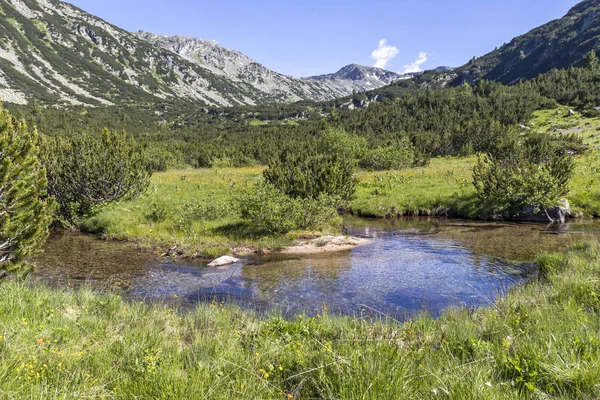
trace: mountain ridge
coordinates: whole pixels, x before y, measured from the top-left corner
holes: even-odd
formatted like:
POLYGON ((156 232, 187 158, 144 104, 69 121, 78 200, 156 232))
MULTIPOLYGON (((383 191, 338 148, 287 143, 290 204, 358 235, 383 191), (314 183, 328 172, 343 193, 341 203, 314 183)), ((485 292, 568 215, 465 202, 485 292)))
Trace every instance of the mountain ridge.
POLYGON ((568 11, 566 15, 533 29, 526 33, 516 37, 508 43, 485 55, 475 58, 465 65, 455 70, 458 76, 454 84, 470 83, 482 79, 497 81, 506 84, 512 84, 522 80, 531 79, 554 68, 564 68, 580 64, 587 53, 592 50, 600 51, 600 0, 585 0, 578 3, 568 11))
POLYGON ((0 98, 8 102, 23 104, 34 101, 46 104, 81 105, 95 105, 144 104, 165 101, 181 101, 210 106, 253 105, 272 102, 284 103, 302 100, 326 101, 349 95, 354 92, 384 86, 400 75, 389 72, 384 80, 318 79, 298 79, 272 71, 240 52, 219 46, 216 42, 178 36, 171 37, 142 32, 130 33, 72 5, 58 0, 1 0, 0 5, 0 98))
POLYGON ((324 100, 330 100, 346 96, 356 91, 362 91, 384 86, 396 80, 404 78, 401 74, 376 68, 353 64, 343 67, 336 73, 303 78, 297 78, 270 70, 241 52, 224 47, 213 41, 184 36, 177 36, 159 35, 144 31, 137 31, 135 35, 151 43, 155 44, 180 55, 189 61, 194 62, 216 73, 222 73, 237 82, 246 82, 258 89, 268 92, 282 93, 295 101, 308 99, 313 100, 318 96, 314 91, 323 90, 323 86, 334 95, 324 100), (362 76, 359 80, 354 76, 341 73, 343 71, 360 71, 362 76))

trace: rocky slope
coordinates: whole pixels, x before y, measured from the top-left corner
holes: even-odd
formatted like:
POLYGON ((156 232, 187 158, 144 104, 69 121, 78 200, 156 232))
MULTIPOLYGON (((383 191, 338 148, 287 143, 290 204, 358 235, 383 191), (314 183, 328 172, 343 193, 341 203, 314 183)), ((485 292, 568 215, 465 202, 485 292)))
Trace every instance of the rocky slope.
POLYGON ((586 53, 593 49, 600 50, 600 0, 586 0, 579 3, 569 11, 567 15, 560 19, 552 21, 525 34, 514 39, 510 42, 482 57, 474 59, 466 65, 456 70, 458 77, 455 84, 474 81, 483 78, 508 84, 517 82, 522 79, 529 79, 555 68, 563 68, 580 64, 586 53))
POLYGON ((271 71, 241 53, 219 46, 213 42, 189 38, 159 36, 143 32, 133 34, 116 27, 69 4, 56 0, 0 0, 0 100, 23 104, 34 101, 49 104, 83 104, 87 105, 138 104, 160 101, 183 101, 213 106, 251 105, 269 102, 284 102, 300 100, 329 100, 348 95, 354 91, 383 86, 402 76, 389 72, 364 67, 350 66, 349 70, 360 70, 365 78, 357 78, 359 73, 344 78, 343 74, 317 78, 297 79, 271 71))
POLYGON ((346 66, 336 73, 306 78, 298 79, 272 71, 240 52, 220 46, 216 42, 186 37, 158 35, 143 31, 135 33, 138 37, 146 41, 178 54, 185 59, 207 69, 216 74, 224 76, 233 81, 246 83, 261 91, 278 97, 279 100, 327 100, 346 96, 356 91, 363 91, 387 85, 396 80, 402 79, 403 75, 377 68, 355 65, 346 66))

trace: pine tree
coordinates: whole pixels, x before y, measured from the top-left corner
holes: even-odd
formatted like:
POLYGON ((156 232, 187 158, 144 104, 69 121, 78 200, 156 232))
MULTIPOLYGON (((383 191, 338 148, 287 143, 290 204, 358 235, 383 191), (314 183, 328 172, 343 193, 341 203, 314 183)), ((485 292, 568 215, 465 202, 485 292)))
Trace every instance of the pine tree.
POLYGON ((595 51, 596 50, 592 50, 588 53, 587 53, 584 59, 584 67, 591 70, 597 70, 599 65, 600 65, 600 62, 595 51))
POLYGON ((26 125, 17 121, 6 111, 0 108, 0 273, 13 270, 23 258, 32 254, 45 242, 52 217, 52 208, 49 204, 46 191, 47 185, 46 174, 38 159, 39 150, 37 131, 28 131, 26 125))
POLYGON ((43 160, 48 172, 49 193, 55 197, 60 207, 59 214, 67 223, 76 223, 77 218, 91 214, 101 206, 126 198, 132 198, 141 194, 148 186, 151 173, 151 166, 144 154, 143 149, 138 143, 125 134, 104 129, 100 136, 92 136, 85 134, 63 137, 47 138, 43 142, 43 160))

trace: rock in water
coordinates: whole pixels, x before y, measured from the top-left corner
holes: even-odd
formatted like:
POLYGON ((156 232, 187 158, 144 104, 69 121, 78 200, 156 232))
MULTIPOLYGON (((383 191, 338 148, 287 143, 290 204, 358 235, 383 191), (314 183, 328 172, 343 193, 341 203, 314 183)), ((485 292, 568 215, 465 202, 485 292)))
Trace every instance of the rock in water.
POLYGON ((548 209, 536 211, 534 206, 528 206, 519 213, 518 220, 532 222, 555 223, 565 223, 566 219, 571 216, 571 211, 569 202, 565 199, 561 199, 560 204, 548 209))
POLYGON ((208 267, 218 267, 225 266, 239 262, 240 260, 234 257, 228 256, 224 256, 215 260, 208 264, 208 267))

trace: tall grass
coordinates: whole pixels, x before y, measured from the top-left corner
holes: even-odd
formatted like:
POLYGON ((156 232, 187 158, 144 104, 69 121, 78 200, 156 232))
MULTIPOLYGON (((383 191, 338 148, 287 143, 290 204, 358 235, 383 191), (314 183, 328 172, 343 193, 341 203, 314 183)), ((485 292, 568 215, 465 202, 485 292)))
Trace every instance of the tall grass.
POLYGON ((523 287, 514 289, 504 298, 486 308, 450 310, 437 320, 425 315, 401 322, 383 318, 373 321, 367 311, 353 318, 329 315, 326 308, 319 314, 285 319, 276 314, 263 316, 221 303, 202 304, 189 313, 178 312, 165 305, 151 305, 124 300, 116 295, 97 294, 89 290, 55 290, 25 283, 7 282, 0 286, 0 398, 26 398, 221 399, 316 399, 407 399, 430 398, 467 399, 597 399, 600 394, 600 247, 595 243, 578 245, 562 254, 547 254, 539 257, 540 279, 523 287))

